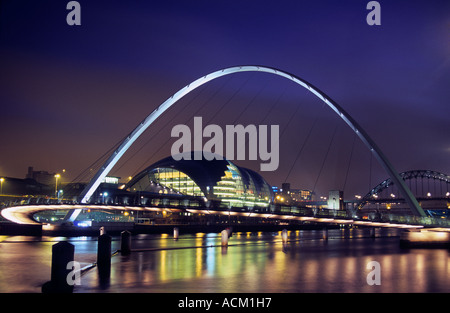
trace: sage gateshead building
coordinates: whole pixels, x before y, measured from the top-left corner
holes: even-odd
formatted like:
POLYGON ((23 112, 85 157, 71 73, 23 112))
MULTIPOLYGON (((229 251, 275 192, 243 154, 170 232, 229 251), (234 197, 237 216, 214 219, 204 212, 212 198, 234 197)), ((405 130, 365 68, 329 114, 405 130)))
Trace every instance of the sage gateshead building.
POLYGON ((192 154, 189 160, 183 159, 177 161, 171 156, 163 159, 153 164, 142 171, 126 184, 125 189, 135 193, 143 192, 143 193, 183 195, 203 198, 205 202, 224 208, 251 208, 258 207, 267 208, 273 202, 273 192, 271 187, 262 176, 252 170, 237 166, 229 160, 218 158, 207 160, 203 157, 199 160, 195 160, 192 154))

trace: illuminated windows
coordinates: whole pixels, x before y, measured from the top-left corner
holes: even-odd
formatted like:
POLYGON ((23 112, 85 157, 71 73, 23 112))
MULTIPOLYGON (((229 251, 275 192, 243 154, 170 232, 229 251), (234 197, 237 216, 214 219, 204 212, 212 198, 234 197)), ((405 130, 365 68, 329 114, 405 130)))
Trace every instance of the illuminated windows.
POLYGON ((156 168, 149 173, 148 177, 150 182, 158 184, 162 186, 165 190, 169 189, 170 193, 176 193, 178 192, 185 195, 196 196, 204 196, 204 195, 200 188, 189 176, 184 173, 172 168, 156 168))
POLYGON ((130 191, 140 191, 164 194, 177 194, 191 196, 205 197, 205 200, 220 201, 220 206, 225 208, 234 207, 251 208, 256 207, 268 207, 273 199, 273 194, 272 189, 262 177, 257 173, 251 170, 239 167, 227 160, 185 160, 175 161, 169 157, 154 164, 139 174, 127 187, 130 191))

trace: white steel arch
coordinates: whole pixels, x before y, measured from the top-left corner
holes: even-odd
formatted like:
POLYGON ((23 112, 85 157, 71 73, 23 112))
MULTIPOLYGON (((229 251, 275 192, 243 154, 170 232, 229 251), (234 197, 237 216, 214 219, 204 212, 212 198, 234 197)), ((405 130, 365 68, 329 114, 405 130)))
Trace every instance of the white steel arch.
POLYGON ((227 75, 240 72, 263 72, 277 75, 288 79, 300 85, 312 93, 329 106, 339 117, 345 121, 348 125, 358 136, 374 155, 378 161, 387 172, 402 193, 413 212, 421 216, 427 216, 414 196, 398 173, 379 148, 367 134, 352 117, 335 102, 316 87, 304 80, 294 75, 275 68, 263 66, 251 66, 237 66, 223 69, 204 76, 198 79, 181 89, 164 102, 150 114, 127 136, 116 150, 112 154, 95 175, 80 195, 81 203, 87 203, 101 182, 127 150, 135 141, 158 117, 179 100, 192 91, 204 84, 214 79, 227 75))

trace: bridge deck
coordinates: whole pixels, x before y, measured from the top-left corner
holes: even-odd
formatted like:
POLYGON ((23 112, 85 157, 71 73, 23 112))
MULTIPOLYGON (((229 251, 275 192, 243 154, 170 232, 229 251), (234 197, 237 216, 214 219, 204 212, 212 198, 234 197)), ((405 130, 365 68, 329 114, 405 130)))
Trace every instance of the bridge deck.
POLYGON ((307 208, 299 208, 281 211, 270 211, 268 208, 264 210, 243 210, 242 208, 222 209, 214 209, 194 207, 176 207, 167 205, 161 206, 134 206, 112 205, 105 205, 57 204, 36 204, 32 205, 26 204, 4 208, 1 213, 3 217, 11 221, 21 224, 40 224, 32 218, 35 213, 44 211, 88 209, 92 210, 131 211, 163 212, 164 211, 173 213, 180 212, 188 212, 193 214, 197 214, 231 216, 241 216, 249 218, 256 218, 274 220, 287 223, 294 222, 305 222, 335 224, 350 224, 359 226, 376 227, 390 227, 410 229, 429 227, 439 227, 442 229, 450 228, 449 220, 437 219, 431 217, 403 216, 386 215, 376 220, 366 220, 356 217, 350 217, 346 211, 328 210, 326 209, 318 210, 307 208))

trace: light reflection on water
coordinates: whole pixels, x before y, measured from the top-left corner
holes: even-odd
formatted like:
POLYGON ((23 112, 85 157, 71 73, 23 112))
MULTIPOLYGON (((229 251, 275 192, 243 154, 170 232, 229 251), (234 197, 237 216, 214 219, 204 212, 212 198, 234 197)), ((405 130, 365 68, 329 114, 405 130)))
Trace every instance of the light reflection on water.
MULTIPOLYGON (((227 248, 220 247, 220 234, 204 234, 180 235, 180 239, 175 241, 169 234, 133 236, 132 248, 149 251, 134 252, 128 256, 115 255, 112 259, 111 277, 108 284, 100 284, 96 267, 81 277, 81 286, 76 286, 75 292, 446 292, 450 292, 448 267, 449 257, 446 249, 425 249, 403 250, 399 248, 398 233, 382 230, 380 238, 368 238, 368 232, 360 230, 330 230, 328 241, 322 240, 322 231, 289 231, 289 241, 285 247, 281 241, 281 233, 233 233, 227 248), (369 261, 378 261, 381 266, 381 286, 369 286, 365 280, 370 271, 365 267, 369 261)), ((67 240, 75 245, 75 259, 84 265, 96 261, 97 238, 87 237, 67 238, 3 236, 0 240, 0 292, 40 292, 40 285, 50 279, 51 246, 61 240, 67 240)), ((120 245, 118 238, 113 238, 112 251, 118 249, 120 245)))

